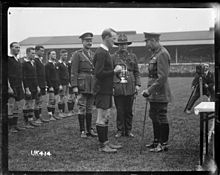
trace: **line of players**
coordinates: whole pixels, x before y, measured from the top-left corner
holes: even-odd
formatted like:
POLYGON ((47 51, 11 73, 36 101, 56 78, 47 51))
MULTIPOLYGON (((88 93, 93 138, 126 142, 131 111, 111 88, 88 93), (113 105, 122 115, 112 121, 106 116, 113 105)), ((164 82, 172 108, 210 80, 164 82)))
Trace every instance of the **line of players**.
POLYGON ((26 56, 22 62, 19 60, 18 55, 20 51, 19 43, 14 42, 10 44, 10 54, 8 57, 8 95, 9 93, 8 102, 8 116, 9 132, 16 133, 20 131, 25 129, 29 129, 40 126, 41 124, 56 120, 59 120, 65 117, 69 117, 74 115, 74 105, 76 98, 76 94, 74 94, 70 84, 71 60, 68 61, 68 54, 67 50, 62 49, 60 52, 59 59, 57 59, 56 52, 52 50, 48 52, 48 62, 44 66, 43 59, 44 51, 44 47, 38 44, 35 48, 31 47, 26 49, 26 56), (47 108, 49 120, 42 116, 42 107, 43 99, 47 99, 47 108), (18 117, 23 113, 24 120, 24 126, 18 126, 18 117), (58 112, 59 113, 55 114, 55 108, 58 107, 58 112))

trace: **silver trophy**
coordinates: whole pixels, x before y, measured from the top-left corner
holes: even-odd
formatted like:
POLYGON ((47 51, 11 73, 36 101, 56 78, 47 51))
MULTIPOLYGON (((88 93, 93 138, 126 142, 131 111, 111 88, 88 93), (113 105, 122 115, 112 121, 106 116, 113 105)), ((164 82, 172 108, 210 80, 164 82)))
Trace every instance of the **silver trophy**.
POLYGON ((122 68, 122 70, 120 74, 119 75, 120 79, 120 83, 128 83, 127 78, 127 66, 124 64, 120 64, 120 65, 122 68))

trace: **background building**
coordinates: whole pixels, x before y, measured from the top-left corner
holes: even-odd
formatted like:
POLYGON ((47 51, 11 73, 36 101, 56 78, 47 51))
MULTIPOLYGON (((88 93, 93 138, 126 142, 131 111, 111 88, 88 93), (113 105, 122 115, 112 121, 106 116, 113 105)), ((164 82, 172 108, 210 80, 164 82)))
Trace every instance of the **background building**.
MULTIPOLYGON (((210 62, 214 62, 214 29, 210 27, 210 30, 206 31, 192 31, 176 32, 162 33, 160 38, 162 45, 167 48, 171 56, 171 63, 189 63, 210 62)), ((49 36, 47 37, 30 37, 20 42, 21 48, 21 55, 24 56, 25 54, 25 48, 33 46, 39 44, 44 46, 46 50, 45 55, 45 63, 47 60, 47 52, 52 49, 56 51, 58 55, 60 49, 67 49, 70 59, 71 53, 80 48, 82 47, 81 41, 78 37, 80 36, 49 36)), ((137 55, 139 63, 146 63, 150 57, 150 53, 145 48, 144 34, 137 34, 136 31, 119 31, 119 33, 125 33, 128 35, 128 39, 133 43, 129 46, 129 50, 137 55)), ((100 35, 94 35, 92 49, 95 50, 99 46, 102 41, 100 35)), ((113 53, 117 48, 115 45, 110 52, 113 53)))

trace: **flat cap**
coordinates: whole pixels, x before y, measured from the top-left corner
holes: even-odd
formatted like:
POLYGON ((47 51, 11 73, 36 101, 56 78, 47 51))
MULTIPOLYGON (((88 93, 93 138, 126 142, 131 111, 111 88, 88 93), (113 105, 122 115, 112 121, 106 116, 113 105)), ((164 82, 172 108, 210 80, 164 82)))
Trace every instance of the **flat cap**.
POLYGON ((89 32, 85 32, 87 33, 84 33, 80 36, 78 37, 83 40, 88 39, 92 39, 93 38, 93 34, 89 32))
POLYGON ((152 39, 154 39, 158 40, 160 36, 160 34, 156 33, 148 33, 144 32, 145 40, 144 41, 152 39))

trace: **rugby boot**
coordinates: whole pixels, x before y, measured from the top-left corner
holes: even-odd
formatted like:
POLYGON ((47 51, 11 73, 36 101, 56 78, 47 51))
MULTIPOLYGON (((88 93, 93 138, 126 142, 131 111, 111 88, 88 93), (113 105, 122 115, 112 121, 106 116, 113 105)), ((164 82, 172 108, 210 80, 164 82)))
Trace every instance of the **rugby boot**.
POLYGON ((55 121, 57 119, 55 119, 53 114, 52 113, 48 113, 49 117, 50 122, 51 121, 55 121))
POLYGON ((115 136, 116 138, 120 138, 120 137, 124 136, 124 133, 121 131, 117 131, 116 135, 115 136))
POLYGON ((82 131, 80 137, 83 138, 87 138, 87 133, 84 131, 82 131))
POLYGON ((38 119, 34 121, 36 122, 34 123, 40 124, 44 123, 39 119, 38 119))
POLYGON ((26 129, 24 127, 18 126, 17 122, 18 124, 18 117, 13 117, 13 128, 17 130, 17 131, 21 131, 26 129))
POLYGON ((113 149, 121 149, 123 146, 119 144, 118 145, 110 143, 108 143, 108 146, 113 149))
POLYGON ((159 143, 157 142, 159 141, 153 141, 153 143, 145 145, 147 148, 151 149, 156 148, 159 143))
POLYGON ((15 129, 15 127, 13 127, 9 129, 9 132, 13 133, 17 133, 18 131, 19 130, 15 129))
POLYGON ((130 131, 129 131, 124 135, 128 137, 134 138, 134 134, 130 131))
POLYGON ((108 153, 116 153, 117 151, 117 149, 114 149, 110 147, 108 143, 104 143, 103 145, 99 147, 99 151, 101 152, 108 153))
POLYGON ((159 152, 168 151, 167 143, 162 143, 164 144, 159 143, 156 148, 154 148, 150 149, 150 152, 159 152))

